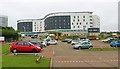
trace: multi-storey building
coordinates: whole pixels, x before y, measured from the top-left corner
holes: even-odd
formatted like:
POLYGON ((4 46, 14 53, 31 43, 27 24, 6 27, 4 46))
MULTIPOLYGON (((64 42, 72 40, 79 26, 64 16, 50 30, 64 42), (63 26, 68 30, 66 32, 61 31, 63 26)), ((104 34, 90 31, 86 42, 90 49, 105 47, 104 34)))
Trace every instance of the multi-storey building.
MULTIPOLYGON (((44 18, 40 19, 33 19, 29 20, 32 22, 30 22, 32 26, 30 31, 26 29, 28 28, 26 27, 28 24, 26 26, 22 25, 22 27, 19 27, 20 26, 19 24, 22 24, 21 20, 18 21, 18 30, 20 31, 20 28, 24 28, 21 31, 24 32, 40 32, 44 31, 51 32, 59 32, 63 34, 61 35, 76 35, 83 34, 87 34, 89 33, 91 35, 98 35, 100 31, 100 19, 97 15, 93 15, 93 12, 60 12, 56 13, 51 13, 45 16, 44 18), (26 31, 23 30, 25 29, 26 31)), ((26 23, 30 21, 25 20, 26 22, 26 23)), ((23 19, 22 21, 24 21, 23 19)), ((30 30, 30 27, 29 28, 30 30)))
POLYGON ((5 27, 9 26, 8 25, 8 16, 0 15, 0 26, 5 27))

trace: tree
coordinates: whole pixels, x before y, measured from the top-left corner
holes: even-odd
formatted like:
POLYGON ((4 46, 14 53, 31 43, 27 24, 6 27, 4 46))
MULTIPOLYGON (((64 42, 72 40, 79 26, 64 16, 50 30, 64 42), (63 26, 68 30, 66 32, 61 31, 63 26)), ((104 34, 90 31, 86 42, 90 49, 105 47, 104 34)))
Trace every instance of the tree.
POLYGON ((19 35, 17 31, 16 31, 11 27, 3 27, 1 28, 0 26, 0 33, 2 30, 2 36, 4 36, 6 41, 8 41, 17 40, 19 37, 19 35))

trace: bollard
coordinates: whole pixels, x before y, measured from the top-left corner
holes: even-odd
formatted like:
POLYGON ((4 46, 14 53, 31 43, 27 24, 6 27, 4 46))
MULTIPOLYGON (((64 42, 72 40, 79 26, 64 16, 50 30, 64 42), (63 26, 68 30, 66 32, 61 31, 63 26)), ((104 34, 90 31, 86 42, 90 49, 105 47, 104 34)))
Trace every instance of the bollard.
POLYGON ((40 56, 36 59, 36 63, 40 63, 40 61, 42 57, 40 56))

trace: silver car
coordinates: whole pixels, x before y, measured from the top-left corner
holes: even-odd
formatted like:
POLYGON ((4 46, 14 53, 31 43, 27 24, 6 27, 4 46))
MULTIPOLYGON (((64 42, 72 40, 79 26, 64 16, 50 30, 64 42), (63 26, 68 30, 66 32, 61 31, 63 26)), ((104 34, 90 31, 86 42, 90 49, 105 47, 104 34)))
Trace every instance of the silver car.
POLYGON ((81 41, 77 40, 72 40, 71 43, 71 45, 74 45, 79 43, 81 41))
POLYGON ((92 47, 93 47, 92 43, 88 42, 80 42, 79 44, 73 45, 74 50, 75 49, 79 49, 88 48, 88 49, 92 47))

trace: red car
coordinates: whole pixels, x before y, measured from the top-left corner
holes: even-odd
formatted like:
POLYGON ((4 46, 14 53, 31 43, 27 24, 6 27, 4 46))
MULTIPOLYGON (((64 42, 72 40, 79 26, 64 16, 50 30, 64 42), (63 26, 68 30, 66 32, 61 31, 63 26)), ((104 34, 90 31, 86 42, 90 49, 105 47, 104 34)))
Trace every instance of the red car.
POLYGON ((14 53, 21 52, 33 52, 34 53, 42 51, 42 48, 31 43, 26 41, 15 41, 17 42, 12 42, 10 47, 10 51, 14 53))

